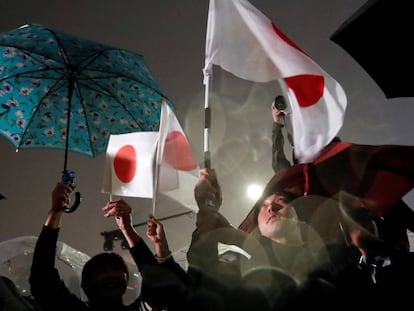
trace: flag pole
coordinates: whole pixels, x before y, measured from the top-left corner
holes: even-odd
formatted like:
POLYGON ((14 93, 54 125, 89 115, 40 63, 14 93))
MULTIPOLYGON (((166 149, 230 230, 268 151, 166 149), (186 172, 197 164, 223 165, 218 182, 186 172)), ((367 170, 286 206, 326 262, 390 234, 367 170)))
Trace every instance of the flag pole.
POLYGON ((210 142, 209 140, 211 124, 211 110, 209 106, 209 92, 210 88, 211 70, 212 67, 209 63, 203 70, 204 78, 203 83, 205 86, 205 94, 204 107, 205 115, 204 138, 204 168, 211 168, 211 163, 210 142))
MULTIPOLYGON (((160 166, 158 162, 158 158, 157 156, 155 167, 155 174, 153 183, 154 185, 153 189, 152 208, 152 215, 155 216, 156 200, 158 192, 158 180, 159 176, 160 166)), ((158 149, 159 147, 159 143, 157 148, 158 149)))
POLYGON ((159 128, 158 135, 157 147, 155 159, 154 171, 155 171, 153 183, 153 187, 152 208, 152 215, 156 216, 155 213, 156 205, 156 201, 158 193, 159 185, 159 180, 161 163, 164 150, 164 144, 163 140, 165 139, 162 134, 165 132, 165 125, 167 121, 168 117, 167 116, 166 103, 162 103, 161 107, 160 118, 159 128))

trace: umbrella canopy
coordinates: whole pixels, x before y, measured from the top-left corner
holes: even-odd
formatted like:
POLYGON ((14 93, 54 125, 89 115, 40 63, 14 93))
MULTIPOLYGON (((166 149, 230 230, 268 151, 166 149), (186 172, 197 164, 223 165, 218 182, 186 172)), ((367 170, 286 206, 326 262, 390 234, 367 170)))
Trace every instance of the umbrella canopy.
POLYGON ((371 0, 364 5, 339 27, 339 29, 329 38, 334 42, 338 44, 354 58, 366 71, 374 80, 382 90, 387 98, 408 97, 414 97, 414 91, 410 77, 414 69, 414 61, 412 56, 414 53, 414 48, 411 42, 414 26, 410 1, 400 0, 371 0))
POLYGON ((39 25, 31 24, 0 34, 0 133, 13 143, 18 148, 56 148, 65 150, 64 172, 67 166, 67 152, 72 151, 93 157, 105 152, 110 134, 117 134, 138 131, 158 131, 162 101, 173 107, 171 102, 164 96, 150 71, 145 64, 142 56, 132 52, 83 39, 39 25))
MULTIPOLYGON (((37 240, 37 236, 22 236, 12 239, 0 242, 0 274, 5 275, 15 283, 21 294, 28 295, 30 292, 29 280, 32 257, 37 240)), ((90 259, 89 255, 83 253, 58 240, 56 252, 56 265, 61 271, 61 275, 72 291, 80 297, 81 295, 80 286, 82 269, 85 263, 90 259)))
MULTIPOLYGON (((330 198, 340 201, 346 199, 346 204, 349 205, 369 208, 380 216, 391 206, 397 202, 414 187, 414 146, 394 145, 363 145, 346 142, 336 142, 327 146, 313 163, 298 164, 280 171, 274 175, 268 183, 262 195, 264 197, 278 190, 283 190, 294 194, 300 197, 305 196, 314 196, 330 198)), ((251 228, 253 209, 240 225, 241 228, 251 228)))

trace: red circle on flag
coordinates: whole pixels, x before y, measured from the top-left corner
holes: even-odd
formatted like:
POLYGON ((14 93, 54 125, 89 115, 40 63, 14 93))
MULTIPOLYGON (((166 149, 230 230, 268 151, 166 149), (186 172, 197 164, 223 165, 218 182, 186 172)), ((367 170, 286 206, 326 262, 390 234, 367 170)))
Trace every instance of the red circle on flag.
POLYGON ((173 131, 168 134, 165 142, 164 157, 165 161, 174 168, 178 170, 187 171, 193 170, 197 168, 197 162, 193 154, 188 141, 181 131, 173 131))
POLYGON ((131 145, 126 145, 121 147, 115 155, 113 164, 114 166, 114 171, 116 175, 121 182, 126 183, 131 182, 135 176, 136 171, 137 167, 137 160, 136 162, 137 157, 135 148, 131 145))
POLYGON ((304 74, 285 78, 284 79, 288 88, 293 91, 297 99, 298 103, 300 107, 308 107, 316 104, 322 97, 324 93, 325 83, 324 78, 319 75, 304 74))

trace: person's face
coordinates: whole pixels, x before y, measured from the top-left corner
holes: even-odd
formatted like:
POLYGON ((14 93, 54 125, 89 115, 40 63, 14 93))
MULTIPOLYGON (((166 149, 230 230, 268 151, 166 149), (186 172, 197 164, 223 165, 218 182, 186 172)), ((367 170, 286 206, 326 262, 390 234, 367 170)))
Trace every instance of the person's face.
POLYGON ((111 265, 105 265, 100 269, 96 271, 93 275, 91 284, 94 292, 94 297, 98 299, 112 299, 116 300, 121 299, 125 292, 127 287, 128 280, 127 275, 122 267, 111 265))
POLYGON ((271 238, 276 237, 282 234, 287 227, 288 224, 292 224, 292 220, 295 220, 296 225, 296 221, 295 214, 290 204, 286 203, 284 196, 279 194, 273 194, 267 197, 266 197, 262 204, 261 208, 259 212, 257 221, 259 230, 262 235, 271 238))

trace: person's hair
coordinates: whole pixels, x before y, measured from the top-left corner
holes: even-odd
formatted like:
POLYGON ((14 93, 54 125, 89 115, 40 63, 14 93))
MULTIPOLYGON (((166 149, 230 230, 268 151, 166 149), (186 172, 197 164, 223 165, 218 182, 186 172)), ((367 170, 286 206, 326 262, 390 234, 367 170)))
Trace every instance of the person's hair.
POLYGON ((95 273, 100 270, 104 267, 109 265, 110 266, 121 268, 125 273, 128 280, 129 274, 128 268, 123 258, 119 254, 115 253, 110 253, 107 252, 96 255, 87 261, 84 266, 82 271, 81 286, 87 296, 90 292, 92 278, 95 273))
POLYGON ((265 199, 269 196, 273 194, 275 194, 283 196, 286 203, 289 203, 298 197, 294 194, 283 190, 277 189, 270 191, 264 191, 262 195, 258 201, 257 200, 253 208, 253 221, 256 226, 258 225, 258 215, 261 209, 263 203, 265 199))

